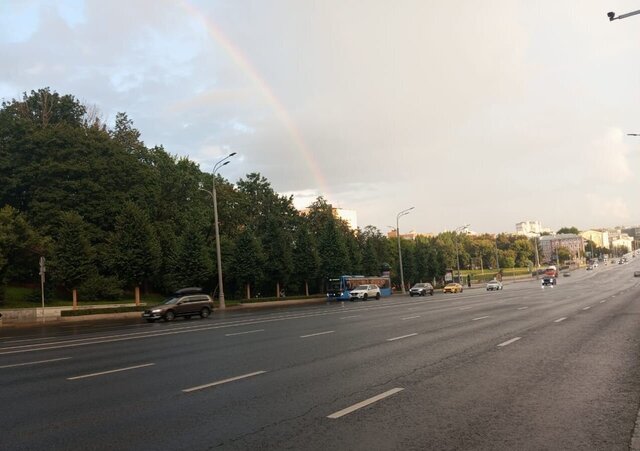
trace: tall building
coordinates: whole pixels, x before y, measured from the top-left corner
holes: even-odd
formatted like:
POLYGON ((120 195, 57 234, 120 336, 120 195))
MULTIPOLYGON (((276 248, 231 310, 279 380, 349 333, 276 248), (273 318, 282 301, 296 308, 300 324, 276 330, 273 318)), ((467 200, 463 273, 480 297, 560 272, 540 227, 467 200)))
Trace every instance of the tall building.
POLYGON ((542 260, 548 262, 556 261, 557 250, 562 247, 568 249, 572 259, 580 258, 584 253, 584 240, 582 236, 573 234, 558 234, 551 236, 553 235, 542 236, 539 240, 542 252, 542 260))
POLYGON ((610 249, 609 232, 607 231, 588 230, 579 233, 586 240, 590 240, 598 247, 610 249))

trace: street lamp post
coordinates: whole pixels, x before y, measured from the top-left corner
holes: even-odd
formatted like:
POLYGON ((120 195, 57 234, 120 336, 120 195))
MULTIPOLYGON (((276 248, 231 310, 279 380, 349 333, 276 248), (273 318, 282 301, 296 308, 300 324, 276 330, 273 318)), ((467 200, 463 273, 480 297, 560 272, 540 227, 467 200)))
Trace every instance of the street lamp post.
POLYGON ((608 12, 607 15, 610 21, 612 21, 618 19, 622 19, 635 15, 640 14, 640 10, 639 10, 623 14, 616 17, 614 12, 608 12))
MULTIPOLYGON (((456 238, 455 248, 456 252, 457 270, 458 283, 461 283, 460 272, 459 253, 458 249, 458 245, 459 245, 457 237, 456 238)), ((461 231, 467 229, 470 225, 471 224, 466 224, 466 225, 456 228, 455 231, 456 234, 461 231)))
POLYGON ((212 176, 212 191, 210 192, 202 188, 199 189, 209 193, 212 197, 213 201, 216 250, 217 267, 218 277, 219 301, 219 309, 226 309, 223 285, 223 275, 221 257, 219 227, 216 188, 215 184, 216 178, 216 173, 221 167, 226 165, 229 163, 228 159, 237 154, 233 152, 217 162, 214 166, 212 176))
POLYGON ((404 294, 406 293, 404 284, 403 269, 400 238, 399 221, 399 217, 409 214, 409 212, 416 207, 411 207, 398 213, 396 219, 396 232, 398 248, 399 256, 399 266, 400 270, 401 282, 402 293, 404 294))

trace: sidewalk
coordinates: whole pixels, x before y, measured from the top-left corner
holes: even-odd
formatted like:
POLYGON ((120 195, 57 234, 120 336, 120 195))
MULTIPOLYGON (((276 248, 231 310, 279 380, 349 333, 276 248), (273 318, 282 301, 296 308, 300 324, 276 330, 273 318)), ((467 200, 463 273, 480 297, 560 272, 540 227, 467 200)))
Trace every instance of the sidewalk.
MULTIPOLYGON (((61 307, 44 307, 44 316, 42 307, 36 308, 12 309, 1 309, 0 327, 12 327, 31 326, 41 324, 49 325, 59 323, 66 323, 108 319, 141 318, 141 311, 91 314, 76 316, 67 316, 63 317, 61 312, 65 310, 73 310, 73 306, 63 306, 61 307)), ((297 299, 247 303, 225 307, 225 311, 250 311, 271 308, 318 304, 326 302, 326 297, 308 299, 297 299)), ((80 305, 77 310, 83 310, 100 309, 114 307, 136 307, 135 302, 125 304, 112 304, 80 305)), ((139 305, 144 308, 145 303, 139 305)), ((214 311, 221 311, 217 307, 214 311)))

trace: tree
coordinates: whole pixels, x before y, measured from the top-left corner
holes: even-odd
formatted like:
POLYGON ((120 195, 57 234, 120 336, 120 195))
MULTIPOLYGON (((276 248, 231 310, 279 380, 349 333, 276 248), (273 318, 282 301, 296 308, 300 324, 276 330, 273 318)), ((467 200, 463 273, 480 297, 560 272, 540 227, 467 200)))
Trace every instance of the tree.
POLYGON ((123 207, 122 211, 116 218, 115 229, 110 239, 110 251, 109 259, 113 269, 120 279, 137 287, 147 282, 156 272, 160 265, 160 247, 155 232, 145 212, 132 202, 127 202, 123 207))
POLYGON ((76 299, 76 292, 80 285, 97 272, 94 264, 95 252, 90 242, 86 224, 81 216, 76 212, 61 212, 59 225, 57 231, 51 265, 52 278, 67 289, 73 292, 74 306, 76 299))
POLYGON ((559 234, 573 234, 577 235, 579 234, 579 230, 574 226, 570 227, 563 227, 559 229, 556 233, 559 234))
POLYGON ((293 277, 304 283, 304 294, 309 297, 309 281, 317 278, 320 265, 320 258, 318 252, 316 239, 312 234, 306 220, 302 217, 299 222, 294 240, 293 255, 293 277))
POLYGON ((255 286, 264 279, 264 275, 262 271, 265 259, 260 242, 256 238, 252 232, 247 228, 237 237, 230 270, 239 289, 246 288, 246 298, 251 298, 251 285, 255 286))
POLYGON ((50 240, 39 235, 37 231, 29 224, 24 215, 11 206, 0 207, 0 305, 4 300, 5 286, 10 279, 20 279, 28 277, 32 280, 37 276, 38 261, 39 257, 47 254, 50 246, 50 240))
POLYGON ((571 252, 568 248, 560 246, 556 251, 556 255, 557 254, 560 261, 560 265, 561 263, 569 260, 572 258, 571 253, 571 252))

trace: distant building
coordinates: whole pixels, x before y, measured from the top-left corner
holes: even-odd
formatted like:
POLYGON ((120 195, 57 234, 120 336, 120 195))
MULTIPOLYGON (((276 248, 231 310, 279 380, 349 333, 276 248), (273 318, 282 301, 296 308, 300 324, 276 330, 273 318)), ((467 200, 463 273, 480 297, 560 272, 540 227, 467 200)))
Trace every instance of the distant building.
POLYGON ((625 247, 630 253, 633 249, 634 238, 626 233, 621 229, 615 229, 609 231, 609 236, 610 248, 612 249, 616 247, 625 247))
POLYGON ((548 262, 555 261, 558 248, 562 247, 568 249, 572 259, 579 259, 584 252, 584 240, 582 236, 573 234, 558 234, 551 236, 553 235, 542 236, 539 240, 542 252, 542 260, 548 262))
POLYGON ((610 249, 609 235, 608 231, 587 230, 579 233, 585 240, 589 240, 593 242, 597 247, 610 249))
POLYGON ((541 235, 542 231, 542 227, 540 221, 525 221, 517 223, 515 226, 516 228, 516 235, 523 235, 529 237, 536 237, 541 235))

